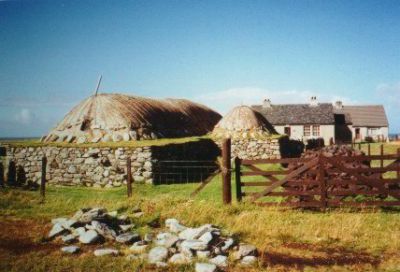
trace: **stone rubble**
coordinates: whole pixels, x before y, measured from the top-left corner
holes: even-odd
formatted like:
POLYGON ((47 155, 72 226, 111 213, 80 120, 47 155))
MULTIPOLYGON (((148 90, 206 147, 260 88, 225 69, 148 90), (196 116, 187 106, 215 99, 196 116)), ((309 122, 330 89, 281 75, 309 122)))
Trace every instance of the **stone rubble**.
POLYGON ((72 254, 80 252, 80 247, 72 244, 76 243, 87 244, 99 244, 106 242, 109 247, 92 249, 95 256, 115 256, 126 255, 127 260, 140 260, 160 268, 172 265, 190 264, 196 262, 195 271, 203 272, 222 271, 227 270, 231 262, 244 266, 254 266, 257 262, 258 251, 256 247, 249 244, 239 243, 234 238, 223 236, 221 230, 209 223, 195 228, 182 225, 177 219, 172 218, 165 221, 165 227, 155 229, 141 236, 134 230, 135 226, 127 216, 119 215, 115 212, 109 213, 105 209, 99 208, 80 209, 72 218, 58 218, 52 220, 53 226, 48 236, 51 239, 59 239, 68 246, 62 247, 61 251, 66 254, 72 254), (116 245, 114 249, 110 243, 116 245))

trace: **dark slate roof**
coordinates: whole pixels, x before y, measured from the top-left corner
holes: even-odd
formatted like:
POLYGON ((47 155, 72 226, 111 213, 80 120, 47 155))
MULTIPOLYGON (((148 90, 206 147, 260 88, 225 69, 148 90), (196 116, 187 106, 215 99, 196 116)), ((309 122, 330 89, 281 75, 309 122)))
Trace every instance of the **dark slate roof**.
POLYGON ((346 123, 350 123, 354 126, 380 127, 384 127, 389 125, 388 122, 384 107, 381 105, 359 105, 355 106, 345 106, 341 109, 334 109, 334 114, 345 114, 346 118, 346 123))
POLYGON ((253 105, 252 108, 257 111, 258 111, 273 125, 284 125, 289 124, 293 125, 316 124, 334 124, 334 112, 333 105, 329 103, 321 103, 316 106, 310 106, 310 104, 272 104, 270 108, 266 108, 261 105, 253 105))

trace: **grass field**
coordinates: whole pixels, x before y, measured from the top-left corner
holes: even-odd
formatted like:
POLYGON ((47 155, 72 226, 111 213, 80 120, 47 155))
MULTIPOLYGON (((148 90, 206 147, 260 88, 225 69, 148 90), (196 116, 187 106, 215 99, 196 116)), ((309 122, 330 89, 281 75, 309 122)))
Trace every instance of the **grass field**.
MULTIPOLYGON (((62 255, 59 249, 61 245, 56 242, 42 243, 42 237, 46 235, 50 227, 50 220, 56 217, 72 215, 77 209, 89 206, 103 206, 111 210, 117 210, 130 214, 137 205, 145 212, 145 216, 135 222, 138 226, 138 231, 143 233, 149 230, 147 223, 156 220, 162 221, 169 217, 175 217, 190 226, 206 223, 214 223, 244 241, 255 244, 263 252, 258 265, 245 271, 400 271, 400 212, 380 209, 347 210, 343 209, 330 210, 325 213, 301 210, 286 210, 275 208, 262 208, 246 203, 223 206, 221 200, 220 176, 218 176, 193 199, 189 195, 199 184, 169 185, 134 185, 134 196, 127 200, 125 188, 111 189, 76 188, 68 187, 47 187, 45 203, 40 203, 38 192, 4 189, 0 189, 0 271, 154 271, 145 264, 129 261, 123 257, 107 258, 98 258, 86 252, 76 257, 62 255)), ((193 271, 193 266, 171 267, 168 271, 193 271)), ((386 145, 387 152, 394 153, 398 146, 386 145)), ((231 266, 228 271, 244 271, 242 268, 231 266)))

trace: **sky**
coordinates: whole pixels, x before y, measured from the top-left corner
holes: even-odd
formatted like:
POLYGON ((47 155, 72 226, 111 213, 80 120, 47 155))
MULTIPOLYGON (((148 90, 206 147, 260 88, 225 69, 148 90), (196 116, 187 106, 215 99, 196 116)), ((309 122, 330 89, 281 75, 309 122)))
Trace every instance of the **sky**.
POLYGON ((265 1, 248 0, 244 1, 183 1, 122 1, 84 0, 74 1, 42 0, 10 1, 0 0, 0 137, 31 137, 44 135, 62 119, 72 107, 94 92, 99 74, 104 76, 99 92, 113 92, 157 98, 184 98, 205 104, 223 114, 236 105, 260 104, 267 97, 274 103, 307 103, 311 96, 316 96, 321 103, 342 100, 345 104, 384 104, 389 120, 391 133, 400 132, 400 1, 375 1, 265 1))

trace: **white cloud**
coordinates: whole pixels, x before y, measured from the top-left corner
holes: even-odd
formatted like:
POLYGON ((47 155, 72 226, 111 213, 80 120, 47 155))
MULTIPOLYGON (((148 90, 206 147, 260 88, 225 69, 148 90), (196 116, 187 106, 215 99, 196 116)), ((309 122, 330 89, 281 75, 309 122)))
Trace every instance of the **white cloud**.
POLYGON ((29 109, 23 108, 15 115, 15 120, 20 123, 23 124, 29 124, 32 120, 34 116, 34 115, 29 109))
POLYGON ((346 104, 357 104, 357 101, 354 101, 348 98, 334 95, 329 95, 312 91, 302 90, 271 90, 255 87, 242 87, 238 88, 233 88, 225 90, 207 93, 198 96, 193 98, 195 100, 206 105, 207 105, 223 114, 233 107, 239 105, 246 105, 261 104, 264 99, 269 98, 273 104, 307 103, 311 96, 317 96, 318 101, 323 102, 330 102, 332 103, 339 100, 346 104))

